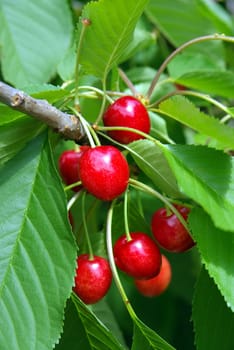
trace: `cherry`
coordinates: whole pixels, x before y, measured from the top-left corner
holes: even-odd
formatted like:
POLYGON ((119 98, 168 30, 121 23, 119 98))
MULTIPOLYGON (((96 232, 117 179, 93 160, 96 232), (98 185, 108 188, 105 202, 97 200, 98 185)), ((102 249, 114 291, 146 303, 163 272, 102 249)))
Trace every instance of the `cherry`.
POLYGON ((77 264, 78 266, 76 271, 74 291, 84 303, 88 304, 92 304, 97 302, 104 297, 107 293, 110 287, 112 280, 112 273, 108 262, 105 258, 98 256, 94 256, 91 260, 88 254, 81 254, 77 259, 77 264))
MULTIPOLYGON (((167 250, 171 252, 177 252, 177 253, 185 251, 191 248, 195 243, 189 233, 182 224, 174 213, 168 213, 167 208, 161 208, 153 214, 151 224, 152 232, 156 240, 160 246, 167 250)), ((180 213, 186 221, 188 216, 190 209, 183 206, 175 205, 176 208, 180 213)))
POLYGON ((97 146, 86 151, 80 159, 79 174, 83 186, 89 193, 102 200, 112 200, 117 197, 125 191, 128 185, 129 175, 129 169, 128 164, 125 158, 122 154, 116 147, 107 145, 103 146, 97 146))
POLYGON ((130 276, 140 279, 147 279, 152 277, 158 274, 160 270, 161 264, 161 254, 159 249, 157 245, 147 234, 140 232, 130 232, 131 240, 127 239, 126 235, 122 235, 115 243, 113 249, 114 256, 116 265, 119 269, 123 271, 130 276))
POLYGON ((172 274, 171 267, 170 263, 166 257, 162 254, 162 261, 161 268, 159 274, 154 277, 150 279, 144 280, 135 280, 134 282, 137 289, 142 295, 149 297, 159 296, 161 294, 166 290, 170 283, 172 274))
MULTIPOLYGON (((147 134, 150 132, 150 119, 147 111, 145 107, 139 100, 134 97, 130 96, 125 96, 116 100, 114 103, 109 106, 103 116, 103 122, 105 126, 120 126, 132 128, 143 132, 147 134)), ((137 133, 126 131, 118 131, 114 130, 107 133, 114 139, 124 144, 128 144, 130 142, 145 138, 137 133)))
MULTIPOLYGON (((86 150, 90 148, 89 146, 80 146, 80 148, 78 151, 74 150, 67 150, 63 152, 60 156, 59 161, 59 169, 61 176, 63 180, 66 185, 70 185, 76 182, 80 181, 78 169, 79 165, 79 162, 81 157, 86 150)), ((81 188, 83 186, 77 186, 71 189, 75 192, 78 192, 81 188)))

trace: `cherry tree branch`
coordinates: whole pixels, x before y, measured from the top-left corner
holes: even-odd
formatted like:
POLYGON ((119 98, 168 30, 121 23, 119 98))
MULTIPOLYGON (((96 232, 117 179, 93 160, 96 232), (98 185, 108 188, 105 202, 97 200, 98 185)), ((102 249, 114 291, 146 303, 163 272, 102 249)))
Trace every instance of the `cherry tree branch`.
POLYGON ((0 81, 0 102, 4 103, 13 109, 20 111, 41 121, 49 126, 61 134, 67 139, 78 141, 84 140, 86 138, 84 129, 80 121, 75 115, 71 115, 63 112, 58 109, 50 104, 45 100, 37 99, 33 98, 22 91, 12 87, 0 81))

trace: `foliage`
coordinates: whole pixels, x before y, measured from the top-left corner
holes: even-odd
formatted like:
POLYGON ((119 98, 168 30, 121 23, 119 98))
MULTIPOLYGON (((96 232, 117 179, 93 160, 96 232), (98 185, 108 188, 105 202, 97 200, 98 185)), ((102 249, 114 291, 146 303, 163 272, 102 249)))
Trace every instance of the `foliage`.
MULTIPOLYGON (((233 269, 234 161, 232 156, 234 148, 233 116, 234 36, 233 15, 228 0, 218 3, 211 0, 144 0, 52 1, 0 0, 0 79, 40 99, 45 99, 60 109, 83 116, 82 121, 92 142, 110 143, 117 146, 126 155, 132 173, 128 193, 128 223, 131 230, 142 230, 150 235, 150 218, 156 209, 170 203, 183 203, 192 208, 188 224, 196 245, 191 251, 181 254, 165 252, 172 265, 173 280, 165 294, 153 299, 147 299, 137 293, 131 279, 120 273, 120 279, 131 306, 120 298, 118 283, 114 283, 105 299, 95 305, 87 306, 72 293, 77 254, 87 249, 81 203, 78 196, 74 202, 74 192, 64 186, 58 173, 58 158, 63 150, 78 147, 73 141, 65 140, 35 119, 0 103, 0 283, 0 348, 4 350, 97 349, 167 350, 171 349, 228 350, 234 347, 234 322, 233 269), (116 97, 135 93, 146 103, 151 119, 151 133, 145 139, 124 145, 110 139, 100 120, 104 110, 116 97), (74 217, 74 226, 72 230, 67 213, 68 208, 74 217), (150 94, 150 84, 158 72, 158 79, 150 94), (94 130, 90 125, 95 122, 99 126, 94 130)), ((87 226, 94 252, 107 257, 110 253, 105 240, 110 203, 100 201, 88 194, 86 201, 87 226)), ((112 225, 113 240, 124 233, 124 195, 114 205, 112 225)))

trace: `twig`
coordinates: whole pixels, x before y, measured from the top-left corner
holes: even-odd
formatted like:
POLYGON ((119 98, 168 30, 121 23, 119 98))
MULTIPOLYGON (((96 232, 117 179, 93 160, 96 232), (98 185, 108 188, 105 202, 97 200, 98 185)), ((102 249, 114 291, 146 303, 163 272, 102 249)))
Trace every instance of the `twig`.
POLYGON ((25 93, 4 83, 0 81, 0 101, 15 110, 17 110, 29 115, 41 121, 49 126, 61 134, 67 139, 78 141, 82 141, 86 138, 84 130, 82 125, 77 117, 73 115, 70 115, 61 111, 47 102, 46 100, 37 99, 33 98, 25 93))

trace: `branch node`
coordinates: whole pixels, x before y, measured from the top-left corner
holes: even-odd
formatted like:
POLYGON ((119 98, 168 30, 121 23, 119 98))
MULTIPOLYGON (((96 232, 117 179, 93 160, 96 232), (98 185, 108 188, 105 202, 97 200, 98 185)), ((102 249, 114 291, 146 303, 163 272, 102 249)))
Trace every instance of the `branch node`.
POLYGON ((21 92, 17 93, 12 97, 11 105, 12 107, 16 107, 20 105, 24 102, 24 94, 21 92))

